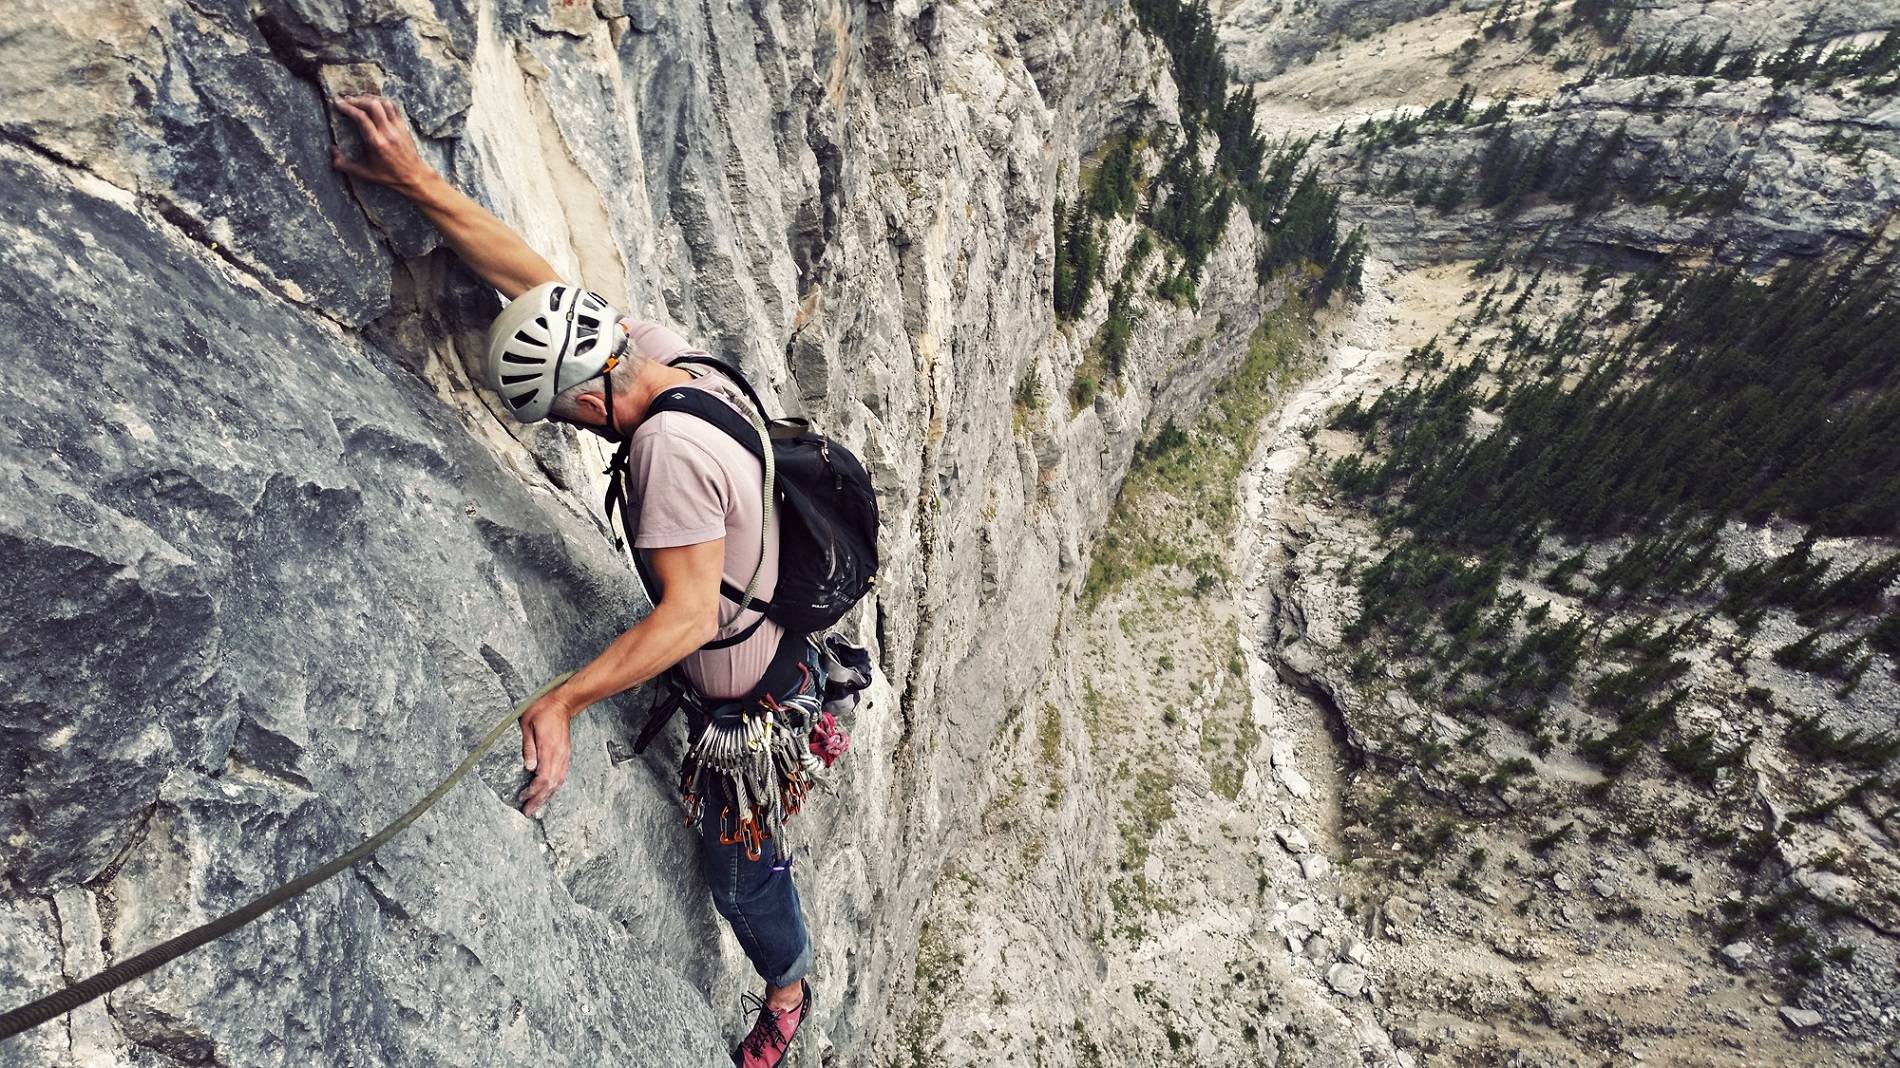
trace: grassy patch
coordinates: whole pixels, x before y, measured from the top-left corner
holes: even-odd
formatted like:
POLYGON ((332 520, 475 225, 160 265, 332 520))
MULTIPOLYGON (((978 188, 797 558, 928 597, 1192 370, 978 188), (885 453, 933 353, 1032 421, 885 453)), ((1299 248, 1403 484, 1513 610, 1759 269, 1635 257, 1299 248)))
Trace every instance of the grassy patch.
POLYGON ((1046 800, 1049 807, 1053 808, 1059 805, 1062 795, 1062 757, 1061 753, 1062 721, 1059 709, 1053 704, 1046 703, 1038 723, 1037 737, 1041 768, 1048 776, 1049 786, 1046 800))
POLYGON ((1140 446, 1114 507, 1106 533, 1092 557, 1083 592, 1084 605, 1091 608, 1129 578, 1157 566, 1202 564, 1224 544, 1237 516, 1237 483, 1278 390, 1297 369, 1307 336, 1309 310, 1303 302, 1290 299, 1265 318, 1249 339, 1247 352, 1237 367, 1219 384, 1201 416, 1186 428, 1170 422, 1140 446))
POLYGON ((1121 863, 1123 870, 1139 872, 1148 858, 1151 840, 1174 814, 1172 794, 1175 783, 1175 776, 1169 771, 1149 769, 1136 773, 1133 794, 1125 803, 1124 814, 1126 818, 1119 825, 1123 845, 1121 863))
MULTIPOLYGON (((1212 787, 1216 793, 1230 801, 1236 800, 1243 782, 1248 756, 1259 742, 1259 731, 1252 719, 1249 695, 1244 685, 1237 686, 1230 682, 1223 687, 1223 700, 1202 719, 1200 741, 1204 763, 1209 770, 1212 787)), ((1241 656, 1236 640, 1235 658, 1241 656)))
POLYGON ((1089 354, 1077 369, 1068 393, 1072 416, 1093 404, 1102 386, 1103 367, 1096 350, 1092 346, 1089 354))
POLYGON ((954 941, 942 928, 927 921, 919 935, 915 971, 914 1008, 899 1026, 897 1057, 893 1068, 943 1068, 947 1065, 941 1037, 944 1009, 958 983, 965 960, 954 941))
POLYGON ((1034 424, 1047 402, 1044 387, 1039 370, 1032 364, 1026 371, 1013 393, 1012 400, 1012 422, 1015 432, 1020 433, 1034 424))
POLYGON ((1134 792, 1124 800, 1123 817, 1118 824, 1121 841, 1120 874, 1109 883, 1108 892, 1116 917, 1115 933, 1129 942, 1140 942, 1147 933, 1142 919, 1148 913, 1162 911, 1169 906, 1149 884, 1144 870, 1153 838, 1174 815, 1173 792, 1177 780, 1171 772, 1151 769, 1138 772, 1134 777, 1134 792))

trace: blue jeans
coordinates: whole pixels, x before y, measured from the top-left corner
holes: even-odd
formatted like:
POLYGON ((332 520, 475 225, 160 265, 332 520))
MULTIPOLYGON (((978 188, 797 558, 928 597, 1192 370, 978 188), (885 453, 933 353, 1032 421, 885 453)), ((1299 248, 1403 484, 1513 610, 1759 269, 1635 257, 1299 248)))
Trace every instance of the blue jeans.
MULTIPOLYGON (((701 819, 701 867, 717 911, 725 918, 755 970, 772 988, 796 984, 808 971, 811 959, 811 943, 793 878, 791 857, 780 853, 780 834, 766 840, 758 860, 748 859, 744 842, 721 844, 721 815, 716 804, 709 801, 701 819)), ((817 653, 807 650, 806 664, 811 669, 801 690, 814 688, 821 694, 825 682, 817 653)))
POLYGON ((793 985, 808 972, 811 958, 811 945, 789 859, 780 855, 777 837, 765 841, 760 859, 748 860, 743 843, 721 845, 718 813, 709 811, 702 820, 701 864, 715 907, 728 923, 756 971, 772 988, 793 985))

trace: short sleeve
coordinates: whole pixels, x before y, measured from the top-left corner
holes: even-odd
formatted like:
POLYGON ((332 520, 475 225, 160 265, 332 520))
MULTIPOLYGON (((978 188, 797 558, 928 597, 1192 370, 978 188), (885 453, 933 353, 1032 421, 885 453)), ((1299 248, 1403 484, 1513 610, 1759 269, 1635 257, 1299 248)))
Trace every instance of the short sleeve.
POLYGON ((673 413, 659 413, 636 433, 629 451, 629 472, 640 489, 639 523, 634 546, 641 548, 663 548, 697 544, 725 537, 732 492, 728 476, 709 451, 683 431, 676 420, 691 417, 673 413))

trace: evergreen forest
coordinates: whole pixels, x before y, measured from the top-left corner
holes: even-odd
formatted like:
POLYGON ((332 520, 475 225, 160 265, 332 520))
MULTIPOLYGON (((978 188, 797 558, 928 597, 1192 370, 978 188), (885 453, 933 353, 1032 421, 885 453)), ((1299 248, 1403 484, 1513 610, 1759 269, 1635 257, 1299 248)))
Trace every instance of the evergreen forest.
MULTIPOLYGON (((1566 279, 1575 299, 1553 300, 1558 281, 1539 268, 1472 291, 1455 337, 1413 349, 1405 379, 1363 407, 1356 401, 1335 413, 1330 426, 1356 435, 1364 449, 1333 464, 1329 481, 1375 517, 1388 549, 1356 573, 1362 611, 1346 637, 1360 648, 1353 673, 1367 679, 1379 663, 1402 663, 1404 684, 1461 712, 1521 730, 1540 754, 1566 738, 1548 713, 1561 688, 1576 691, 1609 721, 1603 730, 1574 740, 1580 753, 1614 773, 1652 749, 1667 766, 1699 783, 1741 757, 1679 727, 1689 648, 1713 645, 1711 621, 1722 616, 1739 636, 1726 655, 1748 657, 1748 640, 1771 608, 1790 612, 1806 633, 1765 651, 1776 664, 1849 694, 1875 663, 1900 664, 1900 614, 1886 594, 1900 578, 1900 550, 1839 564, 1814 553, 1817 538, 1851 536, 1892 542, 1900 532, 1900 307, 1893 290, 1895 254, 1867 248, 1834 262, 1798 262, 1760 279, 1728 267, 1640 274, 1612 283, 1596 270, 1566 279), (1794 524, 1806 535, 1782 556, 1731 568, 1721 550, 1723 530, 1734 524, 1794 524), (1582 606, 1567 615, 1525 598, 1524 580, 1582 606)), ((1900 744, 1885 736, 1842 737, 1790 722, 1808 751, 1875 773, 1900 744)))

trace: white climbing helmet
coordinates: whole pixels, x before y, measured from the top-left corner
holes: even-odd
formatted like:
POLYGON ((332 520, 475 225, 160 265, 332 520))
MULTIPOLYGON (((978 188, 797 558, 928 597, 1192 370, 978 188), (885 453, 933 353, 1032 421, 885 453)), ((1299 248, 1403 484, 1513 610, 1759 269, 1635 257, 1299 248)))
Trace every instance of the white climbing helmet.
POLYGON ((515 420, 528 424, 545 419, 555 395, 603 373, 615 349, 613 332, 619 320, 619 312, 597 293, 565 283, 547 282, 528 291, 509 303, 494 321, 487 336, 484 378, 488 387, 500 393, 505 407, 515 420))

